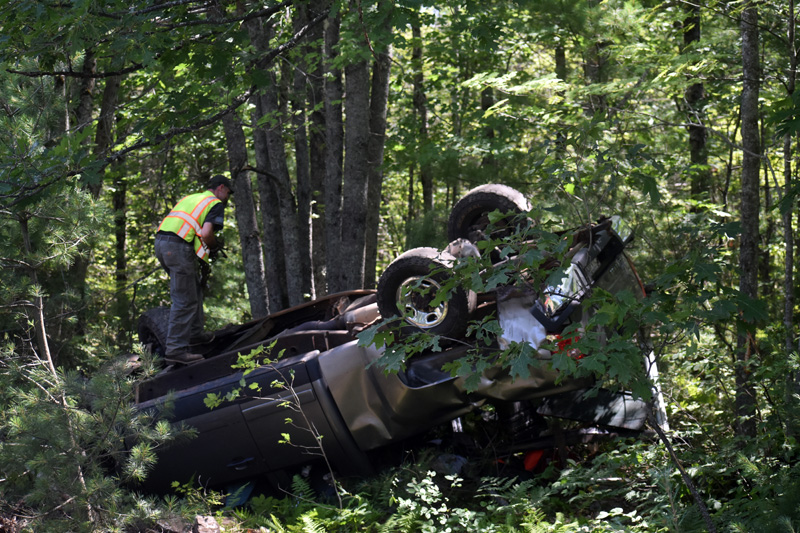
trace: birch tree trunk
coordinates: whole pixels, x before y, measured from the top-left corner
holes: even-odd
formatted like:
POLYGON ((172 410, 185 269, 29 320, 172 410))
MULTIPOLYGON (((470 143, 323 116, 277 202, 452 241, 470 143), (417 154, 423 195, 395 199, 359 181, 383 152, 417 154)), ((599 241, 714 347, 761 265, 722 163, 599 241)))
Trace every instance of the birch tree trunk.
MULTIPOLYGON (((758 104, 760 84, 758 13, 754 3, 749 1, 741 15, 740 24, 742 43, 743 86, 741 100, 742 134, 743 152, 741 184, 741 221, 742 229, 739 264, 740 272, 739 290, 747 297, 757 298, 759 225, 759 195, 760 143, 758 121, 759 115, 758 104)), ((740 324, 737 341, 736 368, 736 420, 737 432, 743 436, 755 436, 755 396, 750 367, 755 353, 755 339, 745 324, 740 324)))

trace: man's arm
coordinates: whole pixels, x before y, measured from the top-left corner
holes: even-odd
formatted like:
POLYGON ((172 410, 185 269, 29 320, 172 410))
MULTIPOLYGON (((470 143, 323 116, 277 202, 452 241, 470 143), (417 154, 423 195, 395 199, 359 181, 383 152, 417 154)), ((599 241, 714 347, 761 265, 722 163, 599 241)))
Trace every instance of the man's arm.
POLYGON ((215 235, 215 232, 222 230, 224 218, 224 203, 219 202, 213 205, 209 211, 200 232, 200 237, 209 249, 214 249, 221 244, 215 235))
POLYGON ((200 236, 203 241, 209 249, 214 249, 218 243, 214 233, 214 224, 210 222, 205 222, 201 229, 200 236))

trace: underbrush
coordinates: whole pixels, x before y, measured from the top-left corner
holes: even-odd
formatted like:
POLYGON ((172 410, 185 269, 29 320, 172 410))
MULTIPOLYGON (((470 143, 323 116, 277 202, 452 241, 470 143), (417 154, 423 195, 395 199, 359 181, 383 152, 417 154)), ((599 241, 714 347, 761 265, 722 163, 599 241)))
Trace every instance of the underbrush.
POLYGON ((371 479, 345 483, 342 509, 331 505, 317 497, 306 479, 296 476, 293 483, 293 495, 280 498, 262 495, 252 498, 246 506, 232 512, 242 528, 264 528, 268 531, 319 531, 428 532, 463 531, 508 532, 699 531, 703 528, 685 528, 688 511, 675 487, 663 484, 664 471, 650 466, 665 459, 659 447, 645 442, 615 442, 607 451, 593 453, 594 459, 585 463, 569 460, 563 468, 553 463, 537 474, 523 472, 518 476, 486 476, 480 477, 435 471, 442 464, 438 449, 416 450, 417 462, 389 469, 371 479))
MULTIPOLYGON (((180 435, 179 429, 130 409, 135 383, 122 361, 89 378, 73 373, 52 372, 33 360, 26 361, 5 348, 0 371, 0 531, 163 531, 165 521, 189 521, 199 514, 226 517, 226 531, 312 532, 316 531, 421 532, 471 531, 496 532, 696 532, 708 530, 700 510, 661 441, 645 439, 610 439, 543 450, 539 461, 525 469, 525 453, 498 456, 492 444, 503 439, 482 425, 486 417, 465 417, 459 439, 447 428, 406 445, 406 461, 396 460, 369 479, 345 479, 323 490, 309 478, 295 476, 287 494, 257 494, 237 508, 224 507, 225 495, 186 483, 176 486, 173 495, 158 498, 137 493, 136 482, 155 466, 155 451, 180 435), (131 447, 134 435, 140 444, 131 447)), ((800 531, 800 468, 795 438, 771 429, 784 427, 766 418, 757 438, 743 443, 722 428, 711 433, 698 430, 698 420, 675 412, 670 439, 678 461, 692 479, 718 531, 788 532, 800 531)))
MULTIPOLYGON (((244 507, 231 512, 244 529, 263 527, 268 531, 294 532, 307 531, 435 532, 456 531, 512 532, 707 532, 706 524, 663 447, 655 442, 641 441, 606 441, 598 451, 595 446, 580 446, 590 460, 569 459, 563 467, 554 462, 535 475, 473 477, 435 471, 440 450, 429 449, 417 454, 417 462, 389 469, 372 479, 345 483, 341 509, 317 497, 306 479, 295 477, 291 497, 256 496, 244 507)), ((794 465, 747 464, 740 452, 711 463, 708 457, 688 451, 684 457, 693 477, 698 480, 718 531, 797 532, 800 470, 794 465), (732 460, 730 469, 724 464, 732 460)))

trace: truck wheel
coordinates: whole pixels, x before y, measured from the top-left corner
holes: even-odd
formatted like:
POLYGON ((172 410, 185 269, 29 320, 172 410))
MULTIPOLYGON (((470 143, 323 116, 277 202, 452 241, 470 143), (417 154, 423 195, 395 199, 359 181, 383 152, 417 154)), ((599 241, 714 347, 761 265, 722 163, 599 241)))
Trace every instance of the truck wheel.
POLYGON ((154 354, 164 356, 165 353, 170 311, 170 307, 159 307, 148 310, 141 315, 138 322, 138 331, 139 341, 154 354))
POLYGON ((401 333, 406 334, 425 332, 449 338, 459 338, 464 336, 470 316, 476 306, 476 296, 474 292, 459 288, 451 292, 449 299, 434 307, 430 304, 436 297, 438 291, 449 277, 448 271, 434 271, 452 267, 455 261, 453 256, 444 252, 440 252, 434 248, 423 247, 410 250, 395 259, 382 274, 379 280, 377 290, 377 302, 382 318, 403 317, 407 325, 401 326, 401 333))
POLYGON ((488 184, 479 186, 471 190, 457 202, 450 214, 448 222, 448 240, 453 241, 459 238, 465 238, 474 243, 490 237, 499 238, 511 234, 515 223, 515 217, 511 216, 494 223, 494 230, 490 235, 485 234, 489 223, 488 214, 496 210, 502 213, 511 213, 518 214, 528 212, 531 207, 526 198, 518 191, 510 187, 499 184, 488 184))

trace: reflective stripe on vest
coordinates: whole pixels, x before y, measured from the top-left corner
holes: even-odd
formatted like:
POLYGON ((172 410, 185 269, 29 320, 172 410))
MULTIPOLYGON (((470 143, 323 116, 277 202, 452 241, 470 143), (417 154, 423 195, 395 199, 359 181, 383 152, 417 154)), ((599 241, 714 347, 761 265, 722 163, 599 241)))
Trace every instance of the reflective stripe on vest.
POLYGON ((178 202, 170 213, 164 219, 159 227, 159 231, 165 231, 174 233, 193 245, 196 255, 201 259, 205 260, 210 252, 201 237, 201 229, 207 214, 213 206, 221 201, 213 193, 205 192, 187 196, 178 202))

